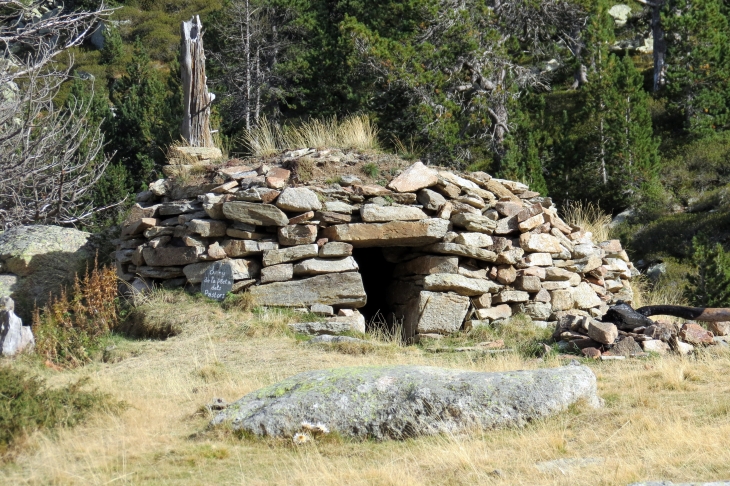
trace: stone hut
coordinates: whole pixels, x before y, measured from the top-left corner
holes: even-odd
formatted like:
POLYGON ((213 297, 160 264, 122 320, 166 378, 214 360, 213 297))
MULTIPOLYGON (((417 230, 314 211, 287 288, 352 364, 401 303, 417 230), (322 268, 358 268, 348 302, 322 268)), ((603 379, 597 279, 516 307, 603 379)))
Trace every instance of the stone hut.
MULTIPOLYGON (((115 255, 119 275, 137 288, 153 285, 196 288, 207 268, 218 260, 230 263, 235 283, 232 292, 249 292, 258 305, 306 308, 333 315, 352 329, 365 330, 365 324, 379 313, 391 324, 401 324, 407 339, 430 333, 448 334, 473 326, 490 324, 520 312, 529 315, 537 325, 546 326, 567 314, 601 317, 616 300, 632 301, 629 279, 637 273, 618 240, 594 242, 591 233, 562 221, 553 202, 518 182, 496 179, 483 172, 465 173, 403 161, 390 155, 386 165, 368 161, 370 156, 333 150, 302 149, 267 158, 204 166, 198 175, 157 180, 137 196, 137 203, 122 232, 115 255)), ((175 174, 175 166, 168 166, 165 174, 175 174)))

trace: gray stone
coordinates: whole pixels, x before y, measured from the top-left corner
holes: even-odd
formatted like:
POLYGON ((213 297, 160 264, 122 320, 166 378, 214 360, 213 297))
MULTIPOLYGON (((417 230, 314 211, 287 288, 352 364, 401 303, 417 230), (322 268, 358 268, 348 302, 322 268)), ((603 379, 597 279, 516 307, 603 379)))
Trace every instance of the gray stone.
POLYGON ((34 346, 35 342, 30 326, 23 326, 22 321, 15 313, 15 305, 13 299, 7 296, 0 296, 0 353, 4 356, 12 356, 25 350, 29 350, 34 346))
POLYGON ((279 248, 278 243, 270 241, 237 240, 224 240, 222 247, 223 249, 229 257, 243 257, 257 255, 261 255, 264 251, 271 250, 275 250, 279 248))
POLYGON ((359 178, 353 175, 349 174, 345 175, 340 178, 340 184, 343 186, 350 186, 356 184, 360 184, 363 182, 359 178))
POLYGON ((313 225, 289 225, 278 228, 278 240, 280 245, 285 246, 304 245, 314 243, 317 238, 317 227, 313 225))
POLYGON ((612 344, 618 336, 618 329, 613 323, 605 323, 591 319, 588 323, 587 335, 592 339, 603 344, 612 344))
POLYGON ((232 220, 259 226, 285 226, 289 224, 288 216, 275 206, 267 204, 261 204, 239 201, 227 202, 223 204, 223 213, 225 217, 232 220))
POLYGON ((148 266, 178 266, 187 265, 199 261, 200 257, 204 252, 204 248, 196 247, 165 247, 161 248, 144 248, 143 253, 144 260, 148 266))
POLYGON ((489 234, 492 234, 497 225, 494 221, 480 214, 467 213, 458 213, 451 216, 451 221, 457 226, 463 227, 469 231, 478 232, 489 234))
POLYGON ((319 253, 320 257, 337 257, 352 256, 353 246, 347 243, 339 242, 327 242, 320 248, 319 253))
POLYGON ((310 344, 332 344, 351 343, 368 344, 372 344, 368 341, 348 336, 344 336, 325 334, 317 335, 310 339, 307 343, 310 344))
POLYGON ((456 332, 461 328, 470 304, 470 298, 450 292, 438 292, 422 291, 405 306, 404 329, 405 337, 411 337, 416 334, 434 333, 443 334, 448 334, 456 332))
POLYGON ((295 332, 312 335, 330 334, 337 334, 351 332, 365 333, 365 321, 364 316, 358 312, 349 317, 341 316, 331 317, 322 322, 294 323, 288 325, 295 332))
POLYGON ((548 319, 552 313, 552 309, 550 303, 529 302, 524 305, 526 314, 535 320, 544 321, 548 319))
POLYGON ((332 259, 313 258, 302 261, 294 265, 294 276, 304 276, 355 271, 359 269, 358 265, 352 256, 340 258, 332 259))
POLYGON ((365 204, 360 209, 361 218, 364 222, 373 223, 396 221, 417 221, 429 218, 421 209, 408 206, 380 206, 373 204, 365 204))
POLYGON ((498 292, 501 287, 495 283, 489 280, 475 279, 456 274, 431 274, 424 277, 424 289, 430 291, 454 292, 460 295, 469 296, 481 295, 485 293, 493 293, 498 292))
POLYGON ((493 239, 489 236, 483 233, 460 233, 453 241, 453 243, 474 247, 480 248, 484 248, 489 247, 493 245, 493 239))
POLYGON ((510 306, 506 304, 502 304, 494 307, 478 309, 476 313, 478 318, 481 320, 493 321, 495 320, 506 319, 512 316, 512 310, 510 306))
POLYGON ((418 192, 417 199, 418 203, 422 205, 424 209, 432 211, 437 211, 447 202, 445 198, 440 194, 436 192, 429 189, 423 189, 418 192))
POLYGON ((272 250, 267 250, 263 252, 263 266, 268 266, 275 265, 316 257, 319 252, 319 247, 315 244, 311 244, 307 245, 304 245, 272 250))
POLYGON ((501 304, 502 303, 514 303, 525 302, 529 301, 529 294, 523 291, 509 290, 503 290, 493 297, 493 303, 501 304))
POLYGON ((539 234, 531 233, 523 233, 520 237, 520 246, 527 252, 558 253, 562 250, 558 239, 550 234, 543 233, 539 234))
POLYGON ((293 264, 280 264, 267 267, 261 268, 261 284, 265 284, 275 282, 281 282, 288 281, 293 279, 293 264))
POLYGON ((276 202, 276 206, 281 209, 294 212, 304 212, 312 210, 317 211, 322 210, 322 205, 316 193, 304 187, 288 187, 281 193, 276 202))
POLYGON ((317 303, 335 306, 353 307, 358 308, 364 306, 367 299, 360 274, 355 272, 322 275, 295 281, 273 283, 252 287, 249 291, 257 305, 292 307, 307 307, 317 303))
POLYGON ((486 430, 508 426, 522 426, 564 411, 571 405, 580 401, 591 407, 600 407, 595 376, 588 367, 575 365, 558 368, 492 373, 414 366, 355 367, 305 372, 260 390, 254 391, 228 407, 213 419, 212 425, 222 425, 261 436, 290 437, 302 430, 302 423, 322 423, 330 430, 347 437, 385 439, 402 439, 425 435, 446 434, 450 436, 479 428, 486 430))
POLYGON ((397 265, 392 276, 397 277, 409 275, 425 275, 439 273, 458 273, 458 257, 434 256, 426 255, 397 265))
POLYGON ((0 278, 0 286, 5 288, 4 295, 8 295, 15 300, 15 313, 29 323, 35 302, 40 308, 48 301, 49 295, 57 296, 63 286, 72 284, 77 272, 84 271, 87 265, 93 262, 96 249, 90 240, 91 234, 71 228, 64 228, 57 226, 36 225, 14 227, 0 233, 0 273, 14 273, 18 278, 4 277, 0 278))
POLYGON ((512 216, 497 220, 496 225, 494 230, 494 234, 501 235, 507 235, 519 231, 519 225, 517 216, 512 216))
POLYGON ((202 237, 218 237, 225 236, 227 227, 226 223, 224 221, 195 219, 188 222, 187 225, 188 229, 193 233, 199 234, 202 237))
POLYGON ((488 250, 461 245, 454 243, 438 243, 425 247, 424 251, 442 254, 446 254, 460 256, 488 262, 493 262, 497 259, 497 255, 493 252, 488 250))
POLYGON ((592 288, 588 282, 582 282, 574 288, 572 293, 576 308, 587 309, 601 305, 602 301, 601 300, 592 288))
POLYGON ((161 216, 169 216, 195 212, 202 209, 202 205, 196 201, 192 202, 188 201, 179 201, 173 202, 163 203, 159 205, 158 212, 161 216))
POLYGON ((328 305, 320 304, 315 304, 311 306, 310 311, 311 313, 316 314, 327 316, 334 316, 335 314, 333 307, 328 305))
POLYGON ((356 209, 355 207, 343 202, 339 201, 326 201, 323 207, 324 211, 340 213, 347 214, 352 214, 356 209))
POLYGON ((449 221, 434 218, 417 221, 396 221, 385 223, 368 223, 344 224, 329 227, 322 231, 322 236, 332 241, 350 242, 354 247, 419 246, 434 243, 445 236, 449 228, 449 221))
POLYGON ((416 192, 421 189, 438 184, 438 173, 434 170, 425 166, 422 162, 418 161, 409 167, 391 181, 387 186, 387 188, 400 193, 407 192, 416 192))
POLYGON ((136 274, 146 278, 165 279, 170 279, 182 277, 184 275, 181 267, 167 266, 163 267, 138 266, 136 269, 136 274))

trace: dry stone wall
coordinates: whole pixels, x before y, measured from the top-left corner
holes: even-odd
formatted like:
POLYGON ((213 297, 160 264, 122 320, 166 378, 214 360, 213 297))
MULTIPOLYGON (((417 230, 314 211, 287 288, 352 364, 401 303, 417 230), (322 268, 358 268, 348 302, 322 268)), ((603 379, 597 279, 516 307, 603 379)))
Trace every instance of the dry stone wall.
POLYGON ((250 292, 259 306, 313 307, 323 314, 341 314, 332 321, 353 323, 352 329, 363 329, 364 319, 354 310, 363 307, 368 299, 353 249, 381 247, 384 260, 394 265, 394 273, 383 272, 381 285, 388 286, 388 315, 402 323, 407 337, 431 333, 444 334, 505 319, 516 313, 526 313, 540 326, 569 314, 601 317, 613 302, 633 300, 628 281, 636 271, 617 240, 594 242, 591 233, 562 221, 551 199, 542 197, 521 183, 493 178, 484 172, 461 174, 416 162, 382 185, 363 183, 355 173, 341 175, 336 183, 301 183, 296 173, 298 159, 316 160, 320 153, 311 149, 285 153, 274 159, 211 169, 205 182, 183 183, 183 178, 160 179, 136 197, 138 202, 123 229, 115 256, 120 276, 139 289, 157 284, 168 288, 199 285, 206 269, 216 261, 229 262, 234 280, 233 292, 250 292))

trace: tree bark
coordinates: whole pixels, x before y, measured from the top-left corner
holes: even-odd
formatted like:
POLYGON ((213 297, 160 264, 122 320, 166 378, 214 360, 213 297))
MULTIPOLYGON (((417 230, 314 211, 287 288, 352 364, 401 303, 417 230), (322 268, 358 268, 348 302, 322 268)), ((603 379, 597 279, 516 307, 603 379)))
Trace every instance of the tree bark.
POLYGON ((657 1, 652 7, 652 19, 651 24, 652 28, 653 42, 654 76, 654 84, 653 88, 655 92, 662 88, 665 84, 666 80, 666 68, 665 64, 666 48, 667 49, 664 31, 661 22, 661 10, 665 1, 657 1))
POLYGON ((202 37, 203 37, 202 26, 199 16, 195 16, 189 21, 181 23, 181 67, 184 108, 183 119, 181 130, 182 137, 193 147, 214 147, 210 126, 210 106, 215 97, 207 88, 207 78, 205 74, 205 58, 202 37))

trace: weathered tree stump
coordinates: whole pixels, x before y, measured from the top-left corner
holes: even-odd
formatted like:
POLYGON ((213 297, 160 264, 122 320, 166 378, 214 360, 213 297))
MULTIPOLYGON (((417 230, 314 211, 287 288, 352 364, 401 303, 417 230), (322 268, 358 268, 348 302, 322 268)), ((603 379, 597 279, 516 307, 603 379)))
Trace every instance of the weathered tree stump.
POLYGON ((202 25, 197 14, 190 21, 182 22, 181 29, 181 65, 184 111, 181 132, 184 139, 193 147, 214 147, 210 125, 210 106, 215 97, 207 88, 207 78, 205 74, 205 53, 204 55, 202 25))

